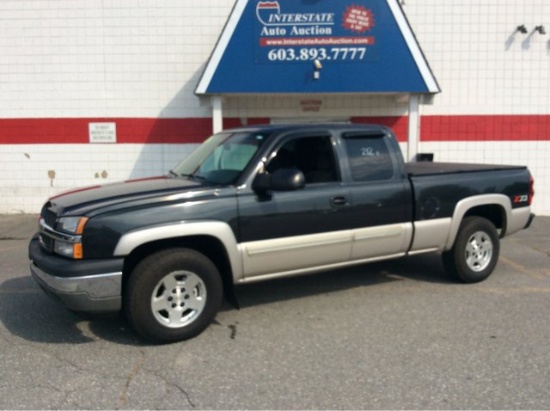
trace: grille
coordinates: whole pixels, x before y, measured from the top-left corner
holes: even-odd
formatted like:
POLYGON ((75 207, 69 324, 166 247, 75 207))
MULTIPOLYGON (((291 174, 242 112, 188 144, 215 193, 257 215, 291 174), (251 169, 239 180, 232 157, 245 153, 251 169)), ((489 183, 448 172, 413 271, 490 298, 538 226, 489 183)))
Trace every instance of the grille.
POLYGON ((40 244, 42 248, 50 253, 53 253, 54 245, 54 240, 50 237, 44 234, 45 233, 41 233, 40 232, 39 237, 40 244))
POLYGON ((55 227, 56 217, 57 217, 56 212, 52 210, 52 206, 51 202, 47 202, 44 206, 41 211, 41 216, 49 227, 53 228, 55 227))

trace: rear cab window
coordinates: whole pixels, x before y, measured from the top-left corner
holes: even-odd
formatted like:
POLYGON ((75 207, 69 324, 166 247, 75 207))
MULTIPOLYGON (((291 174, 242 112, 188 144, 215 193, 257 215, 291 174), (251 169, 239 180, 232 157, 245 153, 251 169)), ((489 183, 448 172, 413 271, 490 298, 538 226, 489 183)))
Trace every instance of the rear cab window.
POLYGON ((383 181, 395 178, 395 161, 391 149, 388 144, 385 134, 381 133, 372 134, 368 133, 355 133, 345 133, 342 135, 345 148, 353 181, 360 182, 383 181))

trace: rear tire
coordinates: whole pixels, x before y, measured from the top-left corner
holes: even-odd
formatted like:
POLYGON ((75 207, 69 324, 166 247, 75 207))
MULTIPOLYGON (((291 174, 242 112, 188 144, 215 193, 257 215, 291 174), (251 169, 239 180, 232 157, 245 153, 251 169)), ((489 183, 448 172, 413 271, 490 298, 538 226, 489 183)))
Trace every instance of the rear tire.
POLYGON ((485 280, 494 270, 498 261, 500 249, 500 243, 498 233, 493 223, 486 219, 481 217, 466 217, 463 221, 460 227, 454 244, 452 249, 442 254, 443 263, 446 270, 463 282, 468 283, 473 283, 485 280))
POLYGON ((201 333, 212 321, 220 308, 223 296, 222 280, 216 266, 204 255, 192 249, 168 249, 153 254, 143 259, 134 269, 125 288, 123 308, 126 316, 133 327, 140 335, 153 342, 160 343, 170 343, 191 338, 201 333))

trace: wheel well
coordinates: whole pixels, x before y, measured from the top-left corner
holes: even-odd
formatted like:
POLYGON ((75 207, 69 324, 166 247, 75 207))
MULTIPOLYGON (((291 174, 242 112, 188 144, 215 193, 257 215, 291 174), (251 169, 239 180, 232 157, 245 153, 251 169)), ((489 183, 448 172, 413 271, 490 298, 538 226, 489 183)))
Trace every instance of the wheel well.
POLYGON ((495 204, 485 205, 474 207, 467 211, 463 218, 473 216, 482 217, 492 222, 495 227, 501 231, 501 235, 505 233, 506 229, 506 213, 503 207, 495 204))
POLYGON ((144 244, 135 249, 125 258, 123 272, 123 290, 130 275, 137 264, 146 257, 156 252, 169 248, 189 248, 201 253, 211 260, 216 266, 222 278, 225 293, 226 297, 233 295, 233 275, 227 252, 221 241, 214 237, 210 236, 189 236, 191 237, 172 238, 164 240, 160 240, 144 244))

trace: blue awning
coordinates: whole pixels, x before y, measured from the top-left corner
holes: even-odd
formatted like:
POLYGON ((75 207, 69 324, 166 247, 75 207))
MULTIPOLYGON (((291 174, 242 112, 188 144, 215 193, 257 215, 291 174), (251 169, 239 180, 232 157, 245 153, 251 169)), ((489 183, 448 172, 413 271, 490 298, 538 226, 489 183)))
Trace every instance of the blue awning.
POLYGON ((440 92, 439 86, 419 45, 398 0, 278 0, 270 1, 248 0, 238 0, 208 62, 196 89, 196 94, 319 93, 421 93, 432 94, 440 92))

